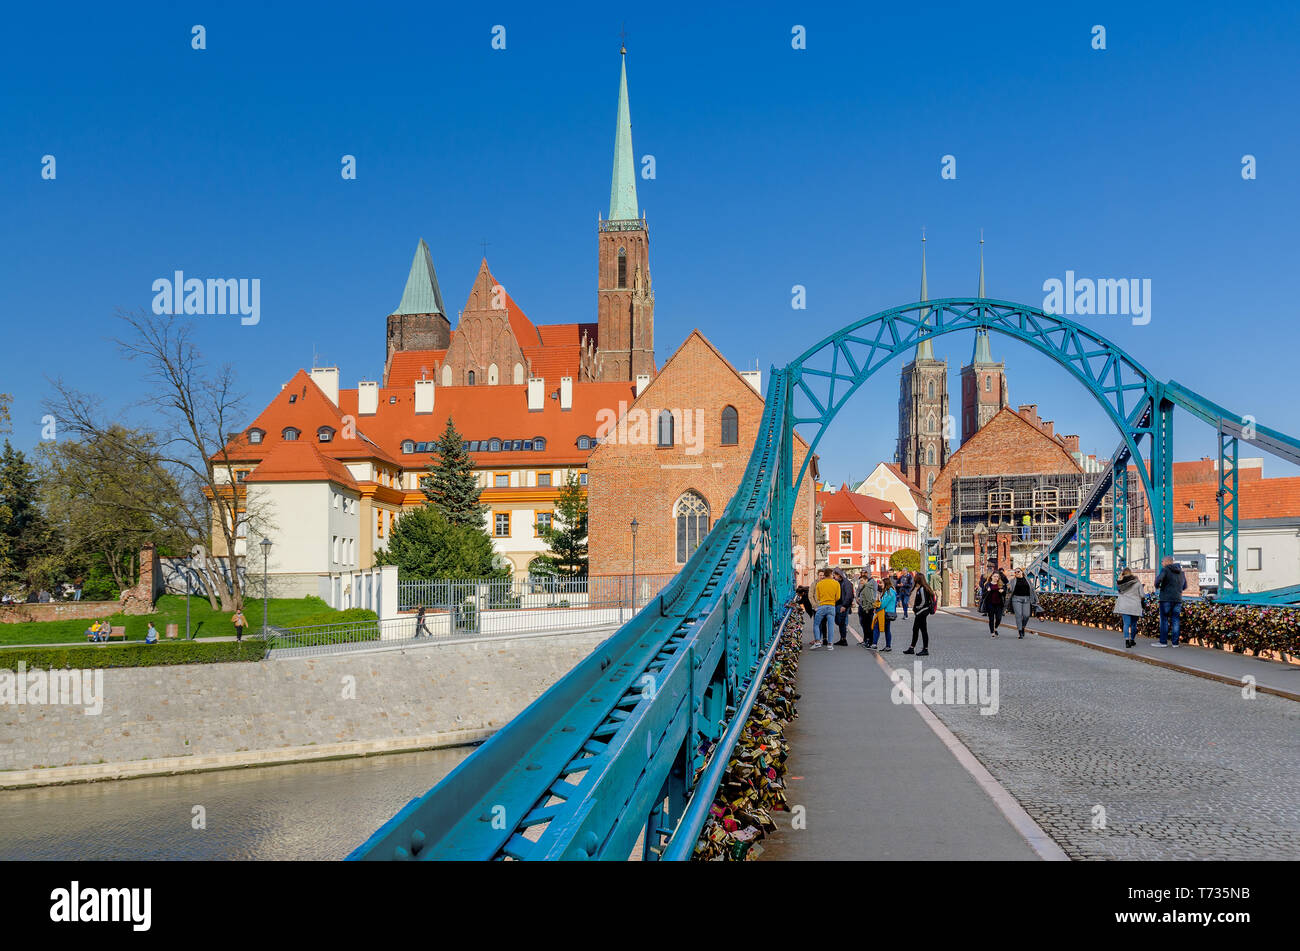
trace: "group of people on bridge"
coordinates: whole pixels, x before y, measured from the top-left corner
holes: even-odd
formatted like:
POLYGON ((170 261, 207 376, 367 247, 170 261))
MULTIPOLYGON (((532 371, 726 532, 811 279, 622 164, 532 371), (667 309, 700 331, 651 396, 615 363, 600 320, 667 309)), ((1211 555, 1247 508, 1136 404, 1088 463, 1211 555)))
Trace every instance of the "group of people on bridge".
POLYGON ((835 646, 848 646, 847 629, 849 612, 855 607, 863 635, 862 647, 869 650, 892 651, 892 624, 901 612, 904 619, 908 616, 909 607, 913 608, 913 625, 911 645, 904 653, 925 656, 929 654, 928 619, 937 609, 937 597, 926 576, 921 571, 883 572, 877 580, 865 567, 858 572, 855 584, 841 568, 825 567, 811 593, 805 585, 799 588, 801 603, 814 624, 811 648, 832 651, 835 646), (832 623, 840 636, 833 644, 829 638, 832 623), (919 636, 922 644, 921 651, 915 650, 919 636), (884 646, 876 648, 883 633, 884 646))

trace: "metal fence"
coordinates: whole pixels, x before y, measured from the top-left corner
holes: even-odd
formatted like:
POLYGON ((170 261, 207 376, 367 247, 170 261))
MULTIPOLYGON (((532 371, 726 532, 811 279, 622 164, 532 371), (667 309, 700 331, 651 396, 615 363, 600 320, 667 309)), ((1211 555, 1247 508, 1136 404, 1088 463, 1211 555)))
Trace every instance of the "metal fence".
POLYGON ((400 581, 402 614, 398 617, 295 628, 270 628, 264 633, 273 659, 387 649, 472 638, 492 638, 583 631, 620 625, 655 597, 672 576, 637 576, 635 590, 631 578, 613 576, 588 579, 549 579, 549 583, 515 582, 510 579, 483 581, 400 581), (422 624, 414 607, 425 606, 422 624))

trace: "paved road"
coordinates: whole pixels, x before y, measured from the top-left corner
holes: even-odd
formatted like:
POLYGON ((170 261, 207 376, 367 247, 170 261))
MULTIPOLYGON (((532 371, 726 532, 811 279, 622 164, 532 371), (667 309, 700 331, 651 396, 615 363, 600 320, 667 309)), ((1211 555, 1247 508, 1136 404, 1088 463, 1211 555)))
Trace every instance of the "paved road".
POLYGON ((892 682, 874 654, 855 645, 830 652, 804 650, 800 658, 798 718, 786 729, 791 745, 787 794, 791 807, 802 807, 803 828, 790 828, 796 811, 775 814, 780 828, 764 845, 762 860, 855 859, 953 859, 1032 860, 1039 857, 978 783, 913 707, 891 703, 892 682))
MULTIPOLYGON (((1073 859, 1300 859, 1300 703, 1261 693, 1246 699, 1241 688, 1045 637, 989 637, 986 629, 966 618, 942 615, 932 620, 932 653, 925 666, 998 669, 1000 702, 997 714, 985 716, 973 705, 934 704, 932 710, 1073 859), (1104 810, 1104 827, 1094 827, 1104 810)), ((914 658, 900 653, 907 640, 896 636, 894 653, 882 655, 894 666, 911 669, 914 658)), ((866 741, 848 755, 886 759, 889 750, 866 741)), ((874 804, 879 813, 891 814, 911 808, 906 796, 874 804)), ((866 694, 886 689, 876 679, 863 678, 862 687, 866 694)), ((805 685, 802 709, 819 710, 805 685)), ((816 661, 840 661, 841 649, 826 657, 813 655, 816 661)), ((1194 648, 1179 648, 1180 656, 1195 658, 1194 648)), ((863 654, 862 648, 848 648, 846 654, 863 654)), ((1143 647, 1147 654, 1173 654, 1143 647)))

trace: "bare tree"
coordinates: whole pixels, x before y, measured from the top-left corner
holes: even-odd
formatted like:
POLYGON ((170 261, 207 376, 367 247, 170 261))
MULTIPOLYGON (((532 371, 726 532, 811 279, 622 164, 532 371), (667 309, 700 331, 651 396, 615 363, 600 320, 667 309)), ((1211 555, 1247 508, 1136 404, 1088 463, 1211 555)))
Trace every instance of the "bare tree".
POLYGON ((190 539, 203 543, 220 536, 228 553, 228 577, 211 558, 198 559, 213 609, 232 611, 242 606, 244 598, 238 550, 242 527, 260 527, 261 516, 246 505, 246 493, 237 477, 226 447, 230 432, 242 429, 244 397, 236 391, 233 368, 228 364, 210 370, 192 339, 193 323, 181 317, 119 311, 118 316, 130 332, 113 341, 126 359, 142 364, 151 395, 136 405, 150 409, 149 439, 124 438, 131 430, 101 417, 100 399, 79 392, 60 380, 53 382, 58 397, 47 404, 63 426, 101 451, 108 467, 119 461, 123 470, 164 468, 179 490, 177 505, 169 514, 190 539))

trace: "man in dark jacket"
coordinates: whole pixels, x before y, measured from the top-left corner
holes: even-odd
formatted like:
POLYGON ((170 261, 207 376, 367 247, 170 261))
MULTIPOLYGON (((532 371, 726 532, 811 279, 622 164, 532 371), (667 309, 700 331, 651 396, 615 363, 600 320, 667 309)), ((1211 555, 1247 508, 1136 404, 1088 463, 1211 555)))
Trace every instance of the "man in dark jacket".
POLYGON ((837 569, 834 576, 840 585, 840 597, 836 605, 835 621, 840 635, 835 646, 847 646, 847 618, 854 601, 855 591, 853 585, 842 570, 837 569))
POLYGON ((1162 560, 1162 567, 1155 581, 1159 604, 1159 642, 1152 647, 1165 648, 1171 646, 1166 641, 1167 634, 1171 634, 1172 646, 1176 647, 1179 643, 1182 592, 1186 589, 1187 581, 1181 567, 1169 555, 1162 560))
POLYGON ((901 615, 904 619, 908 616, 907 611, 914 585, 913 577, 911 572, 903 572, 900 576, 896 584, 897 592, 897 599, 900 606, 901 615))

